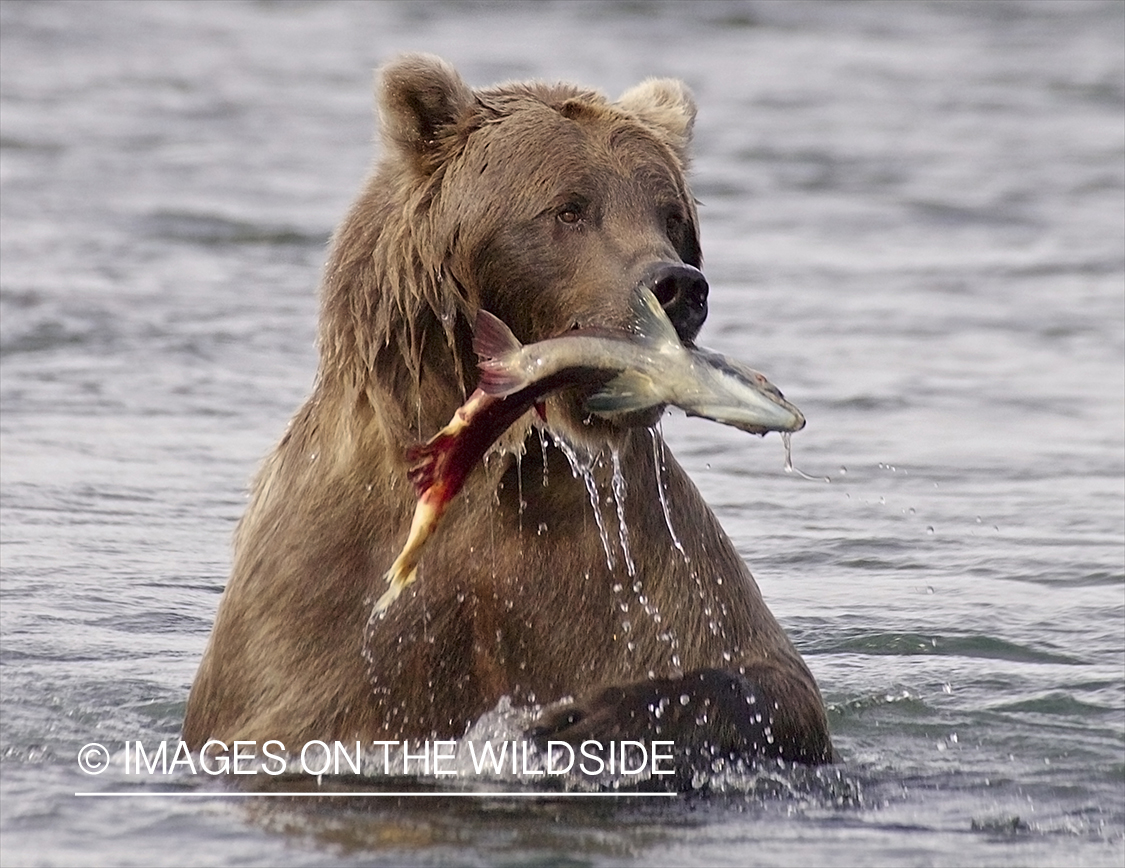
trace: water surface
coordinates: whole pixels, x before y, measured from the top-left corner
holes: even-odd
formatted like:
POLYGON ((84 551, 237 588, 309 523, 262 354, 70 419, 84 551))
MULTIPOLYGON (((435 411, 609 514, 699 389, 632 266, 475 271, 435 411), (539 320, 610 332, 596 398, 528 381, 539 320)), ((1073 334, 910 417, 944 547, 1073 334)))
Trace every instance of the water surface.
POLYGON ((1125 9, 1117 3, 727 4, 255 3, 142 3, 12 3, 0 5, 0 446, 3 586, 0 751, 3 864, 619 864, 1120 865, 1125 853, 1125 9), (157 790, 115 769, 92 779, 74 761, 81 745, 175 738, 229 566, 228 542, 251 474, 309 388, 314 371, 315 290, 328 236, 356 192, 372 157, 371 69, 406 48, 447 56, 475 86, 525 76, 575 80, 617 94, 649 74, 683 77, 700 102, 694 175, 713 310, 700 340, 762 369, 810 419, 793 443, 798 467, 833 481, 815 484, 784 473, 781 443, 670 414, 663 431, 731 535, 822 686, 843 766, 818 773, 716 775, 709 795, 658 802, 410 801, 366 802, 75 799, 76 790, 157 790))

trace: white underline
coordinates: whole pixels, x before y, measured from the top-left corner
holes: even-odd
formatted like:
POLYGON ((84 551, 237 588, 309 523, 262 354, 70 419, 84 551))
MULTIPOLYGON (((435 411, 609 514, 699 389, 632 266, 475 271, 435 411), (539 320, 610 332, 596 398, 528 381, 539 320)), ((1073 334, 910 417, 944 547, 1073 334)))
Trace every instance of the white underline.
POLYGON ((223 798, 290 797, 321 797, 362 798, 419 797, 441 798, 454 797, 499 798, 666 798, 678 796, 677 792, 578 792, 574 791, 556 792, 471 792, 459 791, 437 792, 242 792, 191 792, 75 792, 75 797, 105 797, 110 798, 125 797, 223 798))

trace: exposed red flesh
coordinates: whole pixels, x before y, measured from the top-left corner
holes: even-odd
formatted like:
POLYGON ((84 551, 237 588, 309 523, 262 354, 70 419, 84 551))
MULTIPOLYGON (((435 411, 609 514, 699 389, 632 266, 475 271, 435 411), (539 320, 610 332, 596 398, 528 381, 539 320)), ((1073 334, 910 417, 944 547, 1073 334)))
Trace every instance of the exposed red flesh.
POLYGON ((375 604, 374 613, 383 612, 416 577, 416 569, 424 545, 437 526, 448 505, 460 490, 474 467, 512 424, 534 406, 542 418, 546 418, 543 400, 548 394, 563 388, 575 386, 600 387, 619 373, 612 369, 577 367, 560 371, 533 383, 506 397, 496 397, 477 389, 455 413, 450 422, 426 443, 412 447, 407 453, 408 477, 414 486, 418 501, 406 543, 386 575, 390 588, 375 604))

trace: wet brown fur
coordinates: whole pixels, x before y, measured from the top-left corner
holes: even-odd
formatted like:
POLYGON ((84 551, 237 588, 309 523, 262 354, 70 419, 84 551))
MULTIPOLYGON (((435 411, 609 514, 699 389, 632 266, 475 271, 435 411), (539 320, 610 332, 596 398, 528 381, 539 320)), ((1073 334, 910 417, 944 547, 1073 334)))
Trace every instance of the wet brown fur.
MULTIPOLYGON (((257 476, 250 504, 237 530, 232 573, 188 705, 183 737, 195 748, 209 738, 284 741, 456 737, 506 695, 517 705, 598 696, 607 689, 707 668, 756 673, 795 743, 830 752, 822 703, 811 675, 760 597, 757 586, 712 513, 669 453, 665 475, 674 527, 691 560, 676 552, 660 506, 650 430, 584 426, 573 395, 553 398, 546 411, 552 427, 592 444, 617 443, 628 488, 625 511, 637 577, 626 576, 619 549, 616 573, 610 573, 585 489, 553 446, 547 452, 547 487, 537 437, 530 435, 527 456, 496 455, 471 475, 423 558, 418 580, 381 619, 368 624, 372 600, 384 591, 383 574, 404 541, 416 499, 406 477, 405 449, 441 428, 477 382, 468 324, 482 305, 505 320, 523 342, 553 336, 575 325, 624 325, 638 270, 653 259, 699 263, 697 217, 685 177, 694 105, 684 86, 672 81, 647 81, 616 101, 568 85, 510 84, 472 92, 451 68, 432 57, 400 57, 381 73, 382 159, 335 236, 322 287, 319 368, 314 390, 257 476), (581 224, 559 222, 568 202, 583 207, 581 224)), ((609 492, 608 461, 598 471, 601 491, 609 492)), ((618 536, 612 507, 605 510, 611 538, 618 536)))

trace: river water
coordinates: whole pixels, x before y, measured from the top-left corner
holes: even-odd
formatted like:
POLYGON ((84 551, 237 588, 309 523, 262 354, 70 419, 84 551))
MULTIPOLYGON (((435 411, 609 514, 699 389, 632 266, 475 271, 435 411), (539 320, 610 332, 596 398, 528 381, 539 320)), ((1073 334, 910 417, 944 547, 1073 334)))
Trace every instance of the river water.
POLYGON ((0 371, 2 471, 1 860, 5 865, 485 864, 648 865, 1119 865, 1125 855, 1125 5, 1118 2, 541 4, 459 3, 5 3, 0 6, 0 371), (796 466, 830 484, 784 473, 782 444, 669 413, 663 432, 729 531, 822 686, 843 765, 825 772, 716 775, 709 793, 666 800, 460 799, 223 799, 189 775, 164 781, 125 775, 119 752, 124 741, 174 739, 228 570, 228 542, 251 474, 312 384, 317 281, 328 235, 356 192, 371 158, 371 69, 406 48, 445 55, 473 85, 524 77, 566 78, 618 93, 652 73, 685 78, 700 101, 694 173, 713 308, 700 340, 762 369, 810 419, 793 441, 796 466), (116 758, 103 776, 84 775, 75 757, 91 741, 113 746, 116 758), (138 797, 75 797, 90 790, 138 797))

